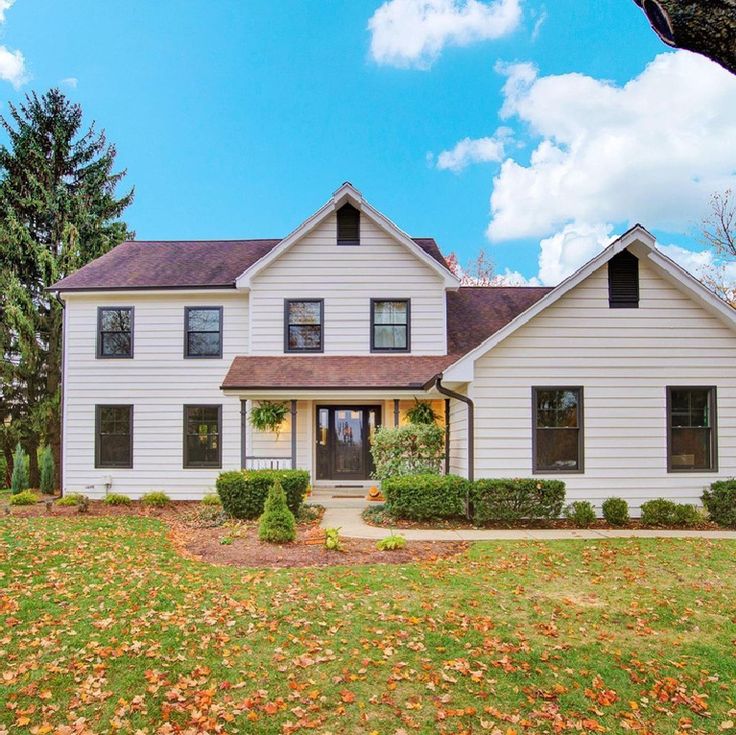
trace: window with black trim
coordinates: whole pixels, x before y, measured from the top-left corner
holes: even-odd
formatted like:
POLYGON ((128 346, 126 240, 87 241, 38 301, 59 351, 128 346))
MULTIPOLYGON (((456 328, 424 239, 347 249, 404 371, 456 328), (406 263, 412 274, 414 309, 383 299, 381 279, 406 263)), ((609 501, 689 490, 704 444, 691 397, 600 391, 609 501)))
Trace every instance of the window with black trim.
POLYGON ((534 387, 532 391, 533 409, 533 472, 571 473, 583 471, 583 387, 534 387))
POLYGON ((184 405, 184 468, 221 468, 221 405, 184 405))
POLYGON ((410 303, 409 299, 393 300, 385 300, 371 299, 371 350, 375 352, 407 352, 410 348, 410 303))
POLYGON ((97 358, 133 358, 133 307, 98 307, 97 358))
POLYGON ((222 357, 222 323, 223 311, 222 307, 185 307, 185 357, 206 358, 217 358, 222 357))
POLYGON ((678 472, 713 471, 717 470, 717 444, 716 387, 679 387, 669 386, 667 390, 668 452, 668 472, 678 472))
POLYGON ((609 308, 639 308, 639 262, 636 256, 624 249, 608 261, 609 308))
POLYGON ((356 246, 360 245, 360 211, 349 203, 346 203, 337 210, 337 245, 356 246))
POLYGON ((285 352, 323 352, 323 300, 318 299, 310 300, 285 300, 285 343, 284 348, 285 352))
POLYGON ((133 405, 95 405, 95 468, 133 468, 133 405))

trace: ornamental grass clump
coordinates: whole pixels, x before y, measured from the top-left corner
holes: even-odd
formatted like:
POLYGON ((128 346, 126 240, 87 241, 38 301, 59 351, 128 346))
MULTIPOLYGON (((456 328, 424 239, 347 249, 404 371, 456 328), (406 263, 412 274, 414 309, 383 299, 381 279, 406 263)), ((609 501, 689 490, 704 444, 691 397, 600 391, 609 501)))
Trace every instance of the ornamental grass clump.
POLYGON ((67 506, 79 506, 82 502, 84 496, 80 493, 68 493, 56 500, 56 505, 64 507, 67 506))
POLYGON ((166 493, 159 491, 153 491, 143 495, 140 499, 140 501, 143 505, 156 508, 163 508, 169 505, 171 501, 166 493))
POLYGON ((10 505, 18 506, 29 505, 34 505, 40 498, 30 490, 24 490, 24 491, 11 495, 9 502, 10 505))
POLYGON ((116 493, 110 493, 104 498, 103 502, 111 506, 126 506, 130 505, 132 501, 127 495, 116 493))
POLYGON ((296 524, 294 515, 287 505, 285 492, 279 479, 276 479, 270 489, 265 502, 264 511, 259 522, 259 537, 262 541, 279 544, 293 542, 296 537, 296 524))

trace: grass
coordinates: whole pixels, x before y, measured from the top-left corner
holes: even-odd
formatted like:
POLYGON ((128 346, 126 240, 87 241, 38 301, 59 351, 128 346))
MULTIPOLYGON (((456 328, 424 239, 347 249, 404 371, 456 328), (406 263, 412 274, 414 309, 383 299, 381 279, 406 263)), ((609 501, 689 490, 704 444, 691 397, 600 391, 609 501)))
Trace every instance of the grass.
POLYGON ((81 732, 309 733, 493 733, 525 735, 560 732, 715 733, 734 719, 736 704, 736 543, 730 541, 655 539, 475 544, 467 554, 432 564, 268 570, 215 567, 180 557, 168 541, 167 528, 160 521, 134 517, 96 518, 27 518, 0 518, 0 687, 0 733, 78 732, 63 728, 83 719, 81 732))

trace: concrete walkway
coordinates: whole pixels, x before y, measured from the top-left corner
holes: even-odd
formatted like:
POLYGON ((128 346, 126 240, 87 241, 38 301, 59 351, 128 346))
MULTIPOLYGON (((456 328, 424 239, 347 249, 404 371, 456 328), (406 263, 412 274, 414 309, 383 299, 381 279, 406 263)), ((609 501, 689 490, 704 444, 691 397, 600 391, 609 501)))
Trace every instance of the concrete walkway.
MULTIPOLYGON (((700 538, 736 540, 736 531, 650 530, 595 530, 543 529, 457 529, 450 530, 440 529, 397 529, 394 531, 409 540, 451 541, 514 540, 540 540, 635 538, 700 538)), ((328 505, 321 499, 313 500, 327 506, 321 524, 322 528, 340 528, 340 534, 346 537, 370 539, 379 539, 391 534, 390 529, 371 526, 365 523, 360 515, 367 502, 360 506, 354 501, 350 503, 332 503, 328 505)))

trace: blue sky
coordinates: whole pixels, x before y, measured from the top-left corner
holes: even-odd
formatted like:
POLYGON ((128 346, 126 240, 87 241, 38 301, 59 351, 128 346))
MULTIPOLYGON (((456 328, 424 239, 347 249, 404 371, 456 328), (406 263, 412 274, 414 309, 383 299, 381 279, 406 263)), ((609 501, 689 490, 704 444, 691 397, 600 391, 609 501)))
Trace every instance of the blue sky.
MULTIPOLYGON (((501 272, 509 269, 529 278, 539 275, 540 240, 558 237, 544 252, 559 263, 548 267, 546 281, 570 267, 570 262, 595 249, 605 237, 640 219, 665 243, 703 248, 690 240, 705 201, 690 202, 685 213, 674 195, 650 204, 648 193, 658 189, 658 160, 670 160, 667 150, 683 140, 696 151, 661 173, 664 187, 695 181, 705 190, 730 184, 736 166, 727 144, 734 129, 716 115, 718 125, 711 132, 712 110, 703 110, 704 121, 692 120, 686 104, 663 134, 662 149, 630 182, 622 170, 595 195, 611 205, 586 204, 578 211, 570 202, 580 199, 572 183, 552 205, 546 191, 561 173, 529 165, 532 152, 545 140, 574 155, 562 173, 569 182, 579 161, 584 163, 586 197, 597 185, 599 171, 612 172, 605 158, 596 164, 595 153, 622 141, 621 158, 647 159, 631 147, 640 137, 624 118, 602 140, 598 135, 614 111, 639 104, 649 88, 663 92, 647 102, 668 118, 667 98, 679 93, 682 75, 709 90, 709 101, 727 98, 720 116, 733 120, 734 88, 726 73, 691 62, 661 64, 639 91, 617 102, 607 94, 641 75, 658 54, 666 53, 634 2, 607 0, 600 2, 520 2, 517 20, 487 39, 468 21, 464 31, 452 32, 453 16, 475 6, 515 5, 517 0, 442 0, 260 1, 60 2, 53 0, 0 0, 5 10, 0 39, 4 52, 23 54, 23 71, 5 71, 1 99, 19 101, 25 92, 60 85, 108 133, 137 196, 126 217, 140 239, 271 237, 284 235, 320 206, 342 181, 351 180, 371 202, 413 236, 434 236, 444 252, 456 251, 463 262, 484 246, 501 272), (368 30, 368 23, 381 6, 388 20, 399 4, 421 6, 418 12, 444 9, 450 31, 418 59, 400 49, 409 36, 423 33, 420 22, 368 30), (466 137, 502 147, 495 160, 455 162, 456 171, 437 167, 438 156, 466 137), (724 150, 696 154, 704 124, 706 140, 722 135, 724 150), (392 58, 377 58, 371 47, 382 39, 396 50, 392 58), (489 198, 496 188, 503 199, 492 214, 489 198), (533 226, 511 226, 542 210, 533 226), (509 113, 509 82, 520 84, 509 113), (611 191, 634 191, 619 204, 611 191), (572 119, 588 126, 566 135, 572 119), (507 172, 494 184, 507 160, 514 163, 507 172), (702 86, 702 74, 715 81, 702 86)), ((650 128, 652 116, 634 113, 635 125, 650 128)))

